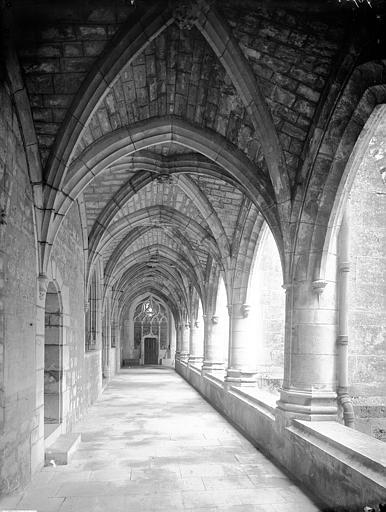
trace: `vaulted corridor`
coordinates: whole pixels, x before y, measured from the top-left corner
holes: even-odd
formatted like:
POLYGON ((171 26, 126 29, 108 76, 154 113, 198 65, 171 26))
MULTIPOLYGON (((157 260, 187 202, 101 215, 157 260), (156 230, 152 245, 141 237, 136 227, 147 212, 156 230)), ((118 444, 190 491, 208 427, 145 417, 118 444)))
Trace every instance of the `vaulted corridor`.
POLYGON ((99 401, 91 408, 85 420, 73 429, 82 434, 82 441, 69 466, 47 467, 37 474, 24 493, 0 500, 0 508, 36 509, 40 512, 88 512, 106 510, 113 512, 170 510, 256 512, 284 512, 291 509, 311 512, 320 510, 291 480, 256 449, 173 370, 161 368, 139 368, 124 371, 111 382, 99 401))
POLYGON ((365 506, 383 512, 386 507, 386 1, 375 0, 1 0, 0 5, 0 499, 41 512, 75 510, 158 510, 240 507, 242 511, 267 506, 270 511, 312 508, 311 504, 222 418, 229 420, 272 460, 334 512, 362 512, 365 506), (76 451, 68 467, 44 467, 52 460, 63 463, 76 451))

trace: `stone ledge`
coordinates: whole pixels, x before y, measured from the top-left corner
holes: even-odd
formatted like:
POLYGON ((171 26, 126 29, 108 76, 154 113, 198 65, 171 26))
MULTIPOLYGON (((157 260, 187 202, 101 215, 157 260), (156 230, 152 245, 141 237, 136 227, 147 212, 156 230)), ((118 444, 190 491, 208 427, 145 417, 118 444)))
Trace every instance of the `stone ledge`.
POLYGON ((366 477, 372 480, 385 489, 386 475, 386 456, 385 443, 360 432, 356 431, 336 422, 308 422, 300 420, 294 420, 293 425, 287 428, 292 434, 301 437, 309 443, 321 449, 333 457, 338 459, 349 467, 354 469, 366 477))
POLYGON ((45 455, 45 461, 46 465, 49 465, 51 461, 54 461, 56 465, 64 465, 68 464, 72 455, 79 445, 82 436, 78 433, 73 433, 71 434, 62 434, 50 447, 46 448, 45 455))
POLYGON ((204 381, 206 380, 218 387, 222 389, 224 384, 224 379, 221 379, 210 373, 205 373, 203 376, 204 381))
POLYGON ((201 366, 199 366, 193 363, 189 363, 189 361, 187 367, 193 372, 201 376, 201 366))
POLYGON ((270 420, 275 421, 275 413, 276 403, 274 405, 268 401, 264 400, 265 396, 266 395, 259 397, 254 394, 252 394, 246 390, 245 391, 239 388, 232 386, 228 393, 238 399, 254 408, 260 413, 269 418, 270 420))

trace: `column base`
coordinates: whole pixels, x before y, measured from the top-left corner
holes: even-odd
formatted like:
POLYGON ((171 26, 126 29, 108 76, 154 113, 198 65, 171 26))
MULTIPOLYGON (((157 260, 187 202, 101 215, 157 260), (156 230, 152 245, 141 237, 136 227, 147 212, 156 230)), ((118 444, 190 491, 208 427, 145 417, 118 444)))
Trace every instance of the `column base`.
POLYGON ((209 373, 214 373, 212 374, 220 373, 224 373, 225 369, 224 367, 224 363, 204 360, 203 363, 202 370, 202 374, 209 373))
POLYGON ((179 357, 179 361, 183 363, 187 363, 189 359, 189 353, 185 352, 181 352, 179 357))
POLYGON ((256 371, 248 370, 247 369, 243 370, 228 368, 226 374, 224 383, 229 386, 233 385, 234 386, 256 386, 256 371))
POLYGON ((330 391, 323 391, 313 390, 307 391, 291 389, 280 389, 280 398, 277 402, 277 408, 285 417, 289 422, 293 419, 298 419, 308 421, 336 421, 338 412, 337 401, 337 393, 330 391))
POLYGON ((188 365, 199 366, 202 364, 203 360, 203 356, 199 356, 189 355, 188 361, 188 365))

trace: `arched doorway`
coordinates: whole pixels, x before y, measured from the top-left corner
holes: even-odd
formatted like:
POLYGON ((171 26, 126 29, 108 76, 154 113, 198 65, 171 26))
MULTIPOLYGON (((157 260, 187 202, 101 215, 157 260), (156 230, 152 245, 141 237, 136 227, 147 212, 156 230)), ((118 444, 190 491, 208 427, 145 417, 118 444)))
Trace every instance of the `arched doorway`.
POLYGON ((134 360, 141 364, 159 364, 160 360, 170 358, 170 314, 165 306, 162 302, 152 295, 148 295, 139 302, 135 308, 132 319, 133 333, 133 340, 129 339, 130 354, 131 356, 130 361, 134 360))
POLYGON ((63 372, 62 349, 62 310, 60 296, 53 282, 50 282, 47 289, 45 304, 45 328, 44 361, 44 414, 45 438, 49 436, 59 425, 62 421, 62 384, 63 372))

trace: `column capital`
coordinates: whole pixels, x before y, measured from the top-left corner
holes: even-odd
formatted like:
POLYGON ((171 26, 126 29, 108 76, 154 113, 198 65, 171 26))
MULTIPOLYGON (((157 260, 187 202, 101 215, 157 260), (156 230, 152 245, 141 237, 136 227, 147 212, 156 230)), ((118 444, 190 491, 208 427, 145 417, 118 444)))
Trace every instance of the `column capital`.
POLYGON ((321 279, 317 279, 317 280, 312 281, 312 289, 314 293, 318 295, 318 296, 322 294, 324 290, 328 283, 327 281, 321 279))
POLYGON ((219 322, 219 316, 215 315, 213 315, 211 319, 212 323, 212 324, 217 325, 219 322))
POLYGON ((251 308, 251 306, 247 304, 242 304, 241 307, 241 311, 243 318, 247 318, 250 312, 251 308))
POLYGON ((236 303, 236 304, 229 305, 227 306, 229 313, 229 315, 237 318, 241 317, 242 318, 247 318, 249 314, 251 309, 251 305, 247 304, 240 303, 236 303))
POLYGON ((46 295, 49 282, 50 281, 48 277, 47 276, 43 274, 39 274, 38 278, 39 298, 42 302, 44 300, 46 295))

